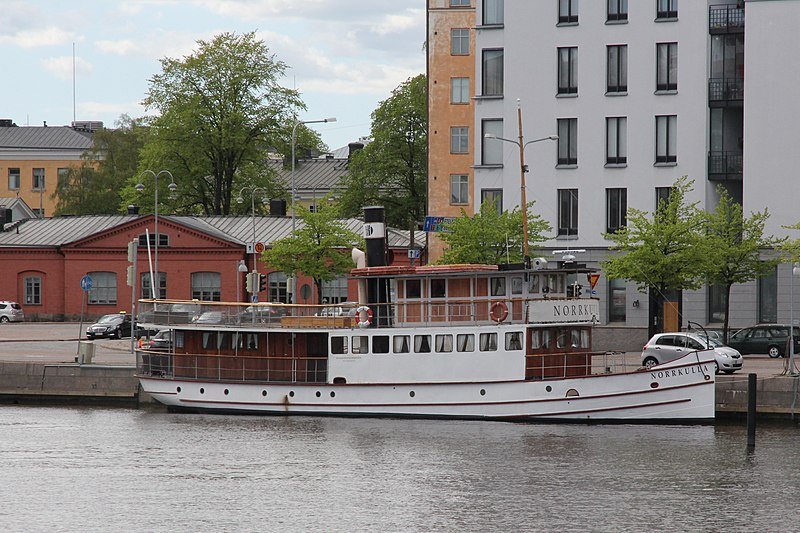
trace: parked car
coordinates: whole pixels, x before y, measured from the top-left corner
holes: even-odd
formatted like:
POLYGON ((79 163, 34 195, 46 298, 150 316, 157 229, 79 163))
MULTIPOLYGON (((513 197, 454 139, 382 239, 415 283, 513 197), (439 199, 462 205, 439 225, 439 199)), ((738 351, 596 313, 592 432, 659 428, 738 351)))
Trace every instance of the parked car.
POLYGON ((0 301, 0 323, 16 322, 20 322, 24 320, 24 313, 22 307, 17 302, 9 301, 0 301))
POLYGON ((116 313, 102 316, 97 322, 87 327, 86 332, 87 339, 102 338, 120 338, 131 335, 131 324, 132 322, 131 315, 124 313, 116 313))
POLYGON ((192 318, 192 323, 199 324, 221 324, 225 318, 222 311, 205 311, 200 314, 193 319, 192 318))
POLYGON ((257 323, 270 323, 280 321, 280 318, 287 315, 287 308, 280 306, 256 305, 258 306, 248 306, 239 313, 238 318, 240 323, 246 323, 255 321, 257 323))
POLYGON ((156 333, 148 342, 146 346, 151 350, 166 351, 170 351, 172 347, 172 330, 164 329, 156 333))
MULTIPOLYGON (((745 354, 767 354, 773 358, 785 356, 788 351, 789 325, 783 324, 757 324, 757 325, 739 330, 729 336, 728 345, 745 354)), ((800 327, 794 325, 793 332, 795 345, 794 349, 795 353, 800 353, 800 327)))
POLYGON ((693 333, 675 332, 677 333, 662 333, 654 335, 643 348, 642 355, 642 364, 647 368, 674 360, 693 351, 713 349, 715 358, 715 373, 723 372, 732 373, 742 368, 743 358, 737 350, 706 337, 693 333))

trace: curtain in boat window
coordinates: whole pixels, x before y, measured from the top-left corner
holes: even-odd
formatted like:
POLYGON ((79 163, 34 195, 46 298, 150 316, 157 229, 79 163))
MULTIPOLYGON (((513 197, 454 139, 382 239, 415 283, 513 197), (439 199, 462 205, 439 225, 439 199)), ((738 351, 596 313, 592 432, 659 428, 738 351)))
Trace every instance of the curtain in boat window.
POLYGON ((522 345, 521 338, 522 332, 507 332, 505 335, 505 349, 509 351, 514 351, 522 349, 522 345))
POLYGON ((497 350, 497 333, 480 333, 480 351, 493 351, 497 350))
POLYGON ((431 350, 431 342, 430 335, 414 335, 414 351, 417 353, 429 353, 431 350))
POLYGON ((474 347, 475 342, 474 338, 474 334, 457 334, 457 351, 462 352, 470 352, 474 351, 474 347))
POLYGON ((410 350, 409 346, 410 344, 408 335, 398 335, 393 337, 393 353, 408 353, 410 350))
POLYGON ((436 352, 452 352, 453 348, 453 339, 452 335, 435 335, 435 348, 436 352))

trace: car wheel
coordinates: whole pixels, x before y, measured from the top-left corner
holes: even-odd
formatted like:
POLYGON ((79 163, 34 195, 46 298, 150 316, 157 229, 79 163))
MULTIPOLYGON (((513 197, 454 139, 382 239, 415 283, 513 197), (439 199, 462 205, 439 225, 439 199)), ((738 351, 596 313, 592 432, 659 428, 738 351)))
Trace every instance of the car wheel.
POLYGON ((715 374, 719 374, 720 372, 719 366, 717 362, 715 360, 715 374))
POLYGON ((117 328, 110 336, 110 337, 118 339, 122 338, 122 334, 121 329, 117 328))
POLYGON ((647 357, 643 362, 644 367, 648 369, 658 364, 658 360, 653 357, 647 357))
POLYGON ((1 318, 0 316, 0 323, 5 323, 9 322, 10 318, 6 316, 2 316, 1 318))
POLYGON ((774 345, 770 346, 769 347, 767 352, 770 358, 777 358, 781 357, 781 353, 779 347, 774 345))

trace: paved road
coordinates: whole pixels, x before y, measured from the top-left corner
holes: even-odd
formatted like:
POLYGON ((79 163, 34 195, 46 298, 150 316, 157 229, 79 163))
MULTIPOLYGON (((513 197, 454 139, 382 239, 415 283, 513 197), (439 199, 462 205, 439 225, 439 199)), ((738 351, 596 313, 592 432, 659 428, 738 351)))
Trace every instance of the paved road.
MULTIPOLYGON (((13 323, 0 325, 0 361, 21 361, 59 363, 73 363, 78 353, 79 323, 13 323)), ((131 351, 131 340, 127 339, 100 339, 93 341, 95 345, 94 364, 135 365, 135 358, 131 351)), ((763 376, 779 375, 783 371, 786 359, 771 359, 765 355, 746 355, 743 370, 734 374, 733 378, 753 372, 763 376)), ((640 365, 640 354, 636 352, 628 352, 624 357, 626 366, 633 369, 640 365)))

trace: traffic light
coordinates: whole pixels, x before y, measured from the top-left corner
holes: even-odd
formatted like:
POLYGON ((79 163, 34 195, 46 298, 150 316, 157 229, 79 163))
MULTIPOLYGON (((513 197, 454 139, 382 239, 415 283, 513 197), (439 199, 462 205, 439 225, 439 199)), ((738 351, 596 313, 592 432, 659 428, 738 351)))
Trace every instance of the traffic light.
POLYGON ((130 264, 127 268, 126 275, 127 286, 133 287, 134 285, 135 279, 134 266, 130 264))
POLYGON ((580 284, 576 284, 575 287, 574 293, 575 297, 580 297, 582 292, 581 289, 582 289, 582 285, 580 284))
POLYGON ((247 273, 246 278, 246 290, 247 292, 252 294, 253 292, 253 273, 247 273))
POLYGON ((259 286, 258 288, 259 292, 265 291, 267 287, 267 278, 266 274, 259 274, 259 286))
POLYGON ((130 264, 127 268, 126 277, 127 285, 135 289, 136 279, 136 267, 138 251, 138 240, 133 240, 127 244, 127 257, 130 264))

